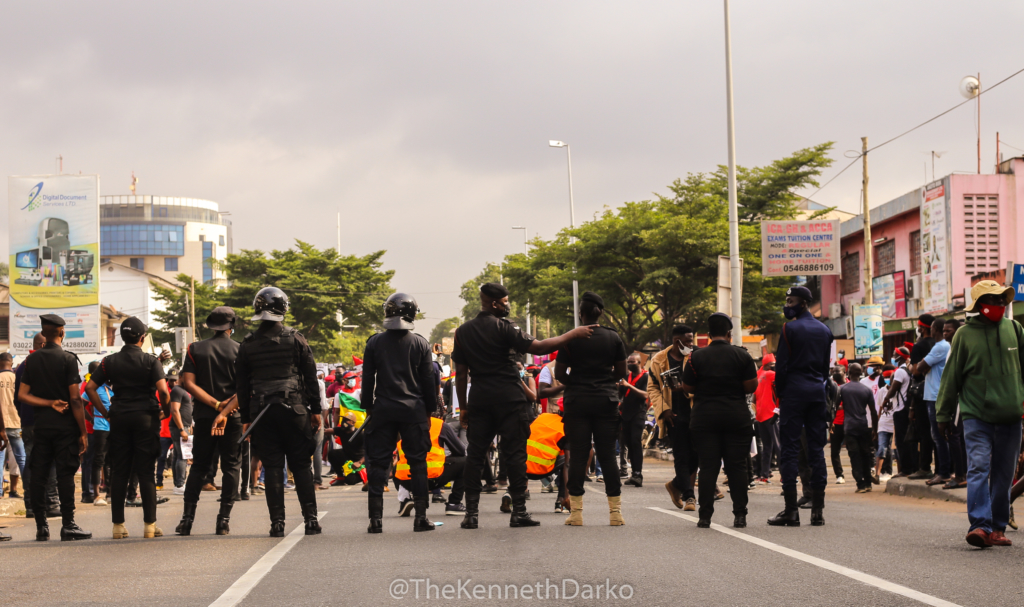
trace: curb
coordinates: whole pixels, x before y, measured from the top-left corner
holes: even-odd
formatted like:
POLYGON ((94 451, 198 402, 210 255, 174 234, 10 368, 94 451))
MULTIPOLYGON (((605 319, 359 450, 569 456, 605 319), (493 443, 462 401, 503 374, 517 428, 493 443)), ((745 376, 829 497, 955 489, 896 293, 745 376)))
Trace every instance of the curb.
POLYGON ((6 498, 0 498, 0 517, 14 516, 19 511, 23 512, 25 508, 23 499, 19 498, 14 499, 6 498))
POLYGON ((886 483, 885 492, 892 495, 924 499, 928 499, 967 504, 967 489, 944 490, 939 486, 927 486, 924 480, 910 480, 906 478, 893 478, 886 483))

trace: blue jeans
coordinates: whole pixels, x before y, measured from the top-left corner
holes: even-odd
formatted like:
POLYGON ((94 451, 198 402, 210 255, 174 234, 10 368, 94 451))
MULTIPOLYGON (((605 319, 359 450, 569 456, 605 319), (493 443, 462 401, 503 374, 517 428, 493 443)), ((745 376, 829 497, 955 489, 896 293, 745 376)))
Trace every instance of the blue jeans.
POLYGON ((879 460, 883 460, 888 457, 890 450, 892 441, 893 433, 885 431, 879 431, 877 436, 878 444, 876 454, 876 458, 879 460))
POLYGON ((0 478, 3 478, 3 473, 5 461, 8 454, 12 453, 18 466, 19 476, 23 476, 26 460, 26 453, 23 441, 21 437, 21 428, 17 429, 7 429, 6 434, 10 446, 2 451, 0 451, 0 478))
POLYGON ((1022 430, 1020 421, 1007 424, 992 424, 975 419, 963 419, 965 440, 968 460, 967 480, 968 484, 968 513, 971 531, 981 528, 987 532, 1004 531, 1008 523, 1010 507, 1010 490, 1021 444, 1022 430))
POLYGON ((927 408, 930 425, 930 433, 936 448, 937 457, 936 468, 936 474, 943 478, 949 478, 952 473, 952 466, 949 442, 939 431, 936 419, 936 406, 935 401, 925 401, 927 408))

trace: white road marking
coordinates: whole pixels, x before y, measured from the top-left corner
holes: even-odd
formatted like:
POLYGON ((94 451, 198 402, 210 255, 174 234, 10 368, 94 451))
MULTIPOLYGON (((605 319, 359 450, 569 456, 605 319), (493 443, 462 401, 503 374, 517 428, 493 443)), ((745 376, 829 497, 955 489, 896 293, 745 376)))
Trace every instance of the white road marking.
MULTIPOLYGON (((845 576, 871 586, 903 596, 936 607, 961 607, 956 604, 865 573, 842 566, 774 543, 712 522, 711 528, 717 531, 793 558, 845 576)), ((656 507, 649 507, 649 509, 667 514, 694 522, 698 521, 697 517, 687 515, 656 507)))
MULTIPOLYGON (((233 607, 241 602, 285 555, 304 537, 305 524, 299 525, 261 558, 214 602, 209 607, 233 607)), ((317 519, 322 519, 328 512, 320 512, 317 519)))

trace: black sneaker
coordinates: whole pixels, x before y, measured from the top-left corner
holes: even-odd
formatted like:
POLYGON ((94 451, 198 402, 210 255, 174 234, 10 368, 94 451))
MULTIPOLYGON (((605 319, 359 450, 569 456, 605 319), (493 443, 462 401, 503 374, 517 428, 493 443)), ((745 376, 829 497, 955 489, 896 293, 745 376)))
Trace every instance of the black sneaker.
POLYGON ((455 516, 464 515, 466 511, 465 505, 461 503, 447 503, 445 507, 445 514, 455 516))
POLYGON ((481 490, 482 493, 491 494, 497 493, 498 489, 496 485, 491 484, 489 485, 484 485, 481 490))
POLYGON ((502 497, 501 502, 500 511, 504 513, 512 513, 512 499, 510 494, 506 492, 502 497))
POLYGON ((408 499, 401 502, 399 508, 399 516, 404 517, 409 517, 414 508, 414 502, 412 499, 408 499))
POLYGON ((443 504, 447 503, 447 500, 443 493, 439 493, 433 495, 431 499, 431 503, 436 503, 443 504))

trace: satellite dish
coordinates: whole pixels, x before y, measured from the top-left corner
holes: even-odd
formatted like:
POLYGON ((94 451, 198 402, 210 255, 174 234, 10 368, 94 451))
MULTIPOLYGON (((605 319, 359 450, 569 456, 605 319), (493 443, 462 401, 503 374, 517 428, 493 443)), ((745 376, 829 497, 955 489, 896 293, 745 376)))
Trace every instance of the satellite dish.
POLYGON ((978 78, 974 76, 966 76, 959 82, 959 90, 962 96, 968 99, 976 98, 980 92, 980 82, 978 78))

